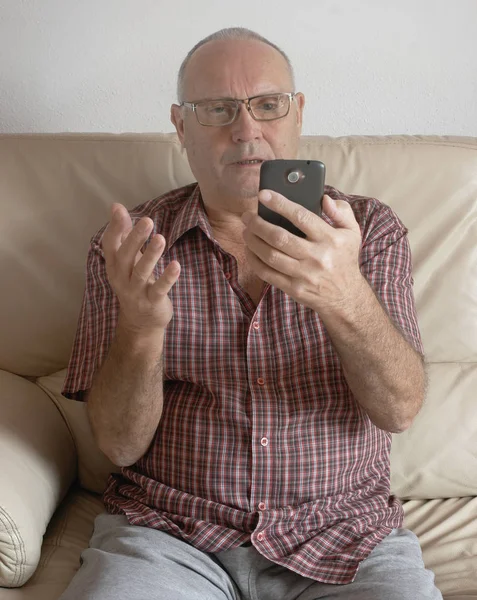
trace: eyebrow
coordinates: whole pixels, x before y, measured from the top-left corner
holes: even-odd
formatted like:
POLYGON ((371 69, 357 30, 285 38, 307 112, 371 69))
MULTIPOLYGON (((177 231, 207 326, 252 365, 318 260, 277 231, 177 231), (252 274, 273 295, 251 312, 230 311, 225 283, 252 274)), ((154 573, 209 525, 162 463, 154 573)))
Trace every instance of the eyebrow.
MULTIPOLYGON (((236 98, 228 96, 214 96, 212 97, 201 98, 200 100, 191 101, 191 103, 195 103, 216 100, 241 100, 244 98, 236 98)), ((250 96, 249 98, 253 98, 261 96, 275 95, 284 93, 286 92, 280 91, 267 91, 269 92, 264 92, 250 96)))

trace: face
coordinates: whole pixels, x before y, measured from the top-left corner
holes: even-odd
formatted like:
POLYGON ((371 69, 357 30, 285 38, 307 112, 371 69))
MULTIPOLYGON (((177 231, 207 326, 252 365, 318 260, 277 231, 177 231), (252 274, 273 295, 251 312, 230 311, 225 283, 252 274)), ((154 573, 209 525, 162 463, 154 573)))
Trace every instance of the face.
MULTIPOLYGON (((239 213, 251 208, 258 194, 260 163, 244 165, 239 162, 249 159, 297 158, 304 100, 303 94, 297 94, 286 117, 268 122, 254 120, 242 103, 234 123, 220 127, 211 127, 200 125, 191 109, 175 105, 171 106, 171 119, 175 126, 180 140, 186 151, 192 171, 200 185, 204 201, 211 205, 239 213)), ((261 42, 240 40, 212 41, 199 48, 191 58, 186 71, 184 101, 193 102, 205 99, 228 98, 242 99, 262 94, 293 91, 291 79, 285 59, 273 48, 261 42)))

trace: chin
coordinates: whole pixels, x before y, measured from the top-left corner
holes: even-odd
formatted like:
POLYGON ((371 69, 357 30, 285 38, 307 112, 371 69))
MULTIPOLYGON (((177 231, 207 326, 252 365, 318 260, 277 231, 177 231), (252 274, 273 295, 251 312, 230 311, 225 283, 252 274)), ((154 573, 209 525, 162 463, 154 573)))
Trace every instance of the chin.
POLYGON ((259 192, 259 177, 247 177, 237 181, 231 181, 227 182, 227 193, 233 197, 239 196, 245 199, 257 197, 259 192))
POLYGON ((241 190, 237 190, 238 194, 236 192, 236 194, 245 199, 253 198, 257 198, 259 192, 258 187, 254 187, 253 189, 242 188, 241 190))

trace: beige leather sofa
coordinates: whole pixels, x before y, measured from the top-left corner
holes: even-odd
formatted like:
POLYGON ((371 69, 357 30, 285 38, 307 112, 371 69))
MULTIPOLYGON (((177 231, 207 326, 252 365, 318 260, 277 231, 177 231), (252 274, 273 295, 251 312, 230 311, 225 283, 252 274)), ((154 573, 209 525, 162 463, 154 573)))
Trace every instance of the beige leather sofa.
MULTIPOLYGON (((83 291, 85 261, 90 238, 108 219, 111 202, 121 202, 130 208, 194 179, 174 135, 48 135, 0 136, 0 320, 0 600, 56 600, 78 568, 80 551, 87 545, 95 516, 102 510, 100 494, 112 465, 96 448, 89 429, 84 404, 62 398, 60 392, 76 326, 83 291)), ((425 559, 446 599, 477 600, 477 138, 451 137, 393 136, 385 137, 303 137, 302 156, 326 162, 328 183, 346 192, 373 196, 392 206, 408 228, 414 260, 415 297, 431 380, 426 404, 410 430, 394 437, 392 456, 392 489, 404 502, 407 526, 419 535, 425 559)))

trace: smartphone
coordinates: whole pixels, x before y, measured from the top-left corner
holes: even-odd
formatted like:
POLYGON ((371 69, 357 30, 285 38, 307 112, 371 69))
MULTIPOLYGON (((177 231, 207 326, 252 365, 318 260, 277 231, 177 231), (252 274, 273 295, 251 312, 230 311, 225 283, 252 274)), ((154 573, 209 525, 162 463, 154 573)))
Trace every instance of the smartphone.
MULTIPOLYGON (((259 190, 268 189, 278 192, 290 200, 301 205, 319 216, 322 214, 322 202, 324 193, 325 171, 325 165, 321 161, 313 160, 288 160, 279 159, 266 161, 261 164, 259 190)), ((270 209, 259 202, 258 207, 258 214, 267 221, 284 228, 293 234, 303 238, 305 234, 286 218, 270 209)))

